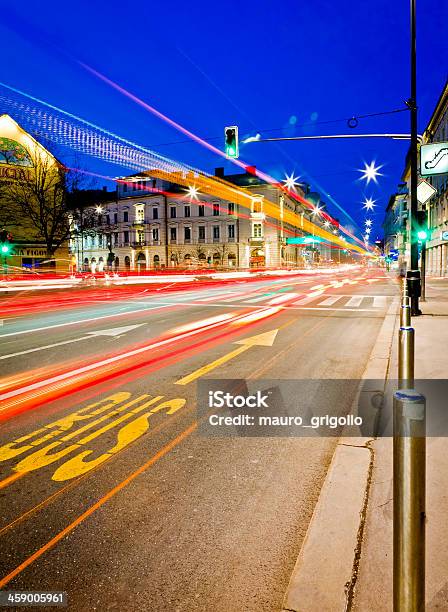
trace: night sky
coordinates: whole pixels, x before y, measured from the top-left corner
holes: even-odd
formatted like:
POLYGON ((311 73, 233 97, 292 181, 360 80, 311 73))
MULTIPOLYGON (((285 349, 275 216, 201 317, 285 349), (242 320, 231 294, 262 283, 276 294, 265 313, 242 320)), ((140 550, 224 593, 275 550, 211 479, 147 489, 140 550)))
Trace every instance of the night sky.
MULTIPOLYGON (((409 114, 405 112, 361 119, 357 130, 350 130, 345 123, 349 117, 404 108, 404 100, 409 97, 409 3, 404 0, 378 0, 374 2, 280 1, 172 2, 81 0, 72 3, 48 0, 41 2, 20 2, 16 8, 2 8, 2 73, 0 80, 160 153, 213 173, 214 166, 226 165, 226 172, 234 171, 232 164, 202 148, 86 71, 78 62, 85 62, 193 132, 222 149, 224 125, 238 124, 243 135, 283 136, 367 132, 409 132, 409 114)), ((353 225, 329 199, 328 194, 362 226, 365 217, 361 203, 366 196, 377 200, 373 238, 380 233, 384 210, 402 175, 407 142, 360 140, 328 142, 262 143, 241 145, 241 158, 277 178, 293 172, 321 192, 331 214, 347 226, 353 225), (356 169, 373 160, 383 166, 378 185, 358 180, 361 174, 356 169)), ((425 128, 447 77, 447 42, 448 4, 441 0, 420 2, 418 8, 418 79, 419 133, 425 128)), ((117 176, 118 168, 101 168, 99 162, 87 158, 82 161, 83 167, 117 176)))

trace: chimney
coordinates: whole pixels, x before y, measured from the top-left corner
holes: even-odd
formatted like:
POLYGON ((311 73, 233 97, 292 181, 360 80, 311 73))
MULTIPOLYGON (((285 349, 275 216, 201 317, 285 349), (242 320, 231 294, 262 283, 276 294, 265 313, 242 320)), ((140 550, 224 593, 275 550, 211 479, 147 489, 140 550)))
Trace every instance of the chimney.
POLYGON ((224 178, 224 167, 219 167, 215 168, 215 176, 220 178, 224 178))

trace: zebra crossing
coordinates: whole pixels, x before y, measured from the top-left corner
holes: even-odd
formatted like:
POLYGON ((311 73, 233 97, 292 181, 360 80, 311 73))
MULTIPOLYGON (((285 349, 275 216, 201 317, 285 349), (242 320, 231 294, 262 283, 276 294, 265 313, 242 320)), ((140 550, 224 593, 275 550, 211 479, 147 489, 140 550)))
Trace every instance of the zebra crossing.
POLYGON ((394 296, 359 294, 337 294, 329 295, 318 291, 309 295, 290 292, 280 294, 273 292, 261 295, 257 294, 247 294, 244 296, 233 293, 223 294, 205 298, 199 298, 197 302, 213 302, 217 305, 221 303, 226 305, 235 304, 259 306, 279 306, 285 308, 292 308, 340 310, 357 310, 361 311, 366 310, 378 311, 386 308, 394 296))
POLYGON ((324 311, 380 312, 386 309, 392 300, 394 296, 362 294, 331 294, 315 286, 314 291, 302 293, 287 291, 269 291, 265 293, 258 291, 244 293, 228 290, 189 292, 182 295, 162 296, 155 299, 149 297, 145 300, 139 299, 129 304, 124 310, 133 306, 155 307, 163 305, 182 306, 197 306, 201 305, 222 308, 240 307, 249 308, 277 307, 284 309, 298 309, 324 311))

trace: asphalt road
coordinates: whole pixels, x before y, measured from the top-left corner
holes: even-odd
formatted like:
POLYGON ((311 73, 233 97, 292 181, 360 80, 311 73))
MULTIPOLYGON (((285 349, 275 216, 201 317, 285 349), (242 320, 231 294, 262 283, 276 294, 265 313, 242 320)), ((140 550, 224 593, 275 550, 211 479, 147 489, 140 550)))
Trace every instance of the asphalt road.
MULTIPOLYGON (((0 589, 67 592, 69 610, 268 612, 278 611, 336 444, 336 437, 205 437, 199 433, 196 400, 197 382, 204 379, 355 379, 361 376, 379 330, 397 287, 379 271, 357 269, 336 275, 285 277, 259 280, 156 290, 137 284, 132 290, 88 289, 83 292, 47 292, 37 296, 4 296, 6 306, 23 302, 26 308, 7 314, 0 329, 0 420, 0 487, 1 523, 0 589)), ((348 409, 352 398, 348 392, 344 398, 348 409)))

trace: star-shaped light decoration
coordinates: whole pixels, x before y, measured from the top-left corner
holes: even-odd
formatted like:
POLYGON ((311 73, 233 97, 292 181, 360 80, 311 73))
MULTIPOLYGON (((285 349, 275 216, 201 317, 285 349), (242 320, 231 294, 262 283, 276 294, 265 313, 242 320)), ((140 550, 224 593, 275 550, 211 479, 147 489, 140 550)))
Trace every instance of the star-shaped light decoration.
POLYGON ((384 166, 375 166, 375 160, 368 164, 364 161, 364 169, 358 169, 358 171, 362 173, 360 179, 366 179, 367 185, 372 181, 376 183, 378 182, 377 179, 378 176, 384 176, 378 171, 384 166))
POLYGON ((190 199, 194 199, 196 200, 200 199, 198 197, 199 190, 194 186, 189 186, 187 190, 187 193, 190 198, 190 199))
POLYGON ((371 227, 372 223, 372 220, 370 219, 366 219, 365 222, 366 227, 371 227))
POLYGON ((366 235, 369 235, 371 231, 371 228, 367 228, 365 229, 366 235))
POLYGON ((331 224, 330 223, 327 219, 324 223, 324 226, 328 228, 328 226, 329 228, 331 224))
POLYGON ((296 187, 302 185, 299 181, 299 177, 295 177, 293 172, 291 175, 285 175, 286 177, 284 181, 284 184, 286 188, 290 191, 296 191, 296 187))
POLYGON ((375 202, 377 201, 372 199, 374 198, 366 198, 364 202, 362 203, 364 204, 363 209, 373 211, 374 207, 376 206, 375 202))
POLYGON ((318 205, 313 206, 312 215, 316 215, 319 216, 322 210, 318 205))

